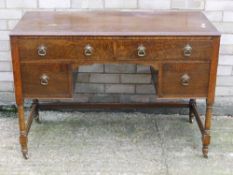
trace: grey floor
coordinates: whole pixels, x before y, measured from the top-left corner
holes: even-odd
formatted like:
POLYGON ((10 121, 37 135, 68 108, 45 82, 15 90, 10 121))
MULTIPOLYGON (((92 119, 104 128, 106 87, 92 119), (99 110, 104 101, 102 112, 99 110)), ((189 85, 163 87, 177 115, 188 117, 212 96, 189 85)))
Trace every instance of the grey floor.
POLYGON ((189 124, 187 116, 175 115, 162 115, 139 113, 121 113, 101 112, 97 113, 93 112, 84 113, 78 112, 41 112, 42 124, 33 123, 29 137, 29 160, 24 160, 21 155, 18 140, 18 123, 15 113, 0 113, 0 175, 40 175, 81 174, 106 175, 110 174, 117 175, 158 175, 197 175, 201 174, 210 175, 233 175, 233 117, 219 116, 213 118, 212 142, 209 155, 209 159, 203 159, 201 152, 201 137, 196 122, 189 124))

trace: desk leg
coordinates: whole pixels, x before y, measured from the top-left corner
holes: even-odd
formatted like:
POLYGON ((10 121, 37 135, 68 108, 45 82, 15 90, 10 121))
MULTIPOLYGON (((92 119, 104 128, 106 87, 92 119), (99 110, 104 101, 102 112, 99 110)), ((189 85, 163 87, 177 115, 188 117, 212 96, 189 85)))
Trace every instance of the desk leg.
POLYGON ((206 109, 205 124, 203 135, 202 137, 203 147, 202 149, 203 155, 205 158, 208 158, 208 145, 209 147, 211 137, 210 132, 211 123, 212 115, 212 104, 207 102, 209 101, 207 99, 206 105, 206 109))
POLYGON ((192 123, 194 122, 195 114, 194 115, 193 105, 197 106, 196 105, 196 100, 194 99, 190 99, 189 104, 189 122, 192 123))
POLYGON ((21 105, 18 105, 18 117, 19 123, 20 135, 19 139, 21 146, 21 150, 23 155, 25 159, 28 159, 28 152, 27 141, 28 143, 26 128, 26 123, 24 115, 24 107, 21 103, 21 105))
POLYGON ((34 99, 32 104, 36 105, 34 113, 34 118, 37 123, 41 123, 41 121, 39 115, 39 111, 38 106, 39 102, 38 99, 34 99))

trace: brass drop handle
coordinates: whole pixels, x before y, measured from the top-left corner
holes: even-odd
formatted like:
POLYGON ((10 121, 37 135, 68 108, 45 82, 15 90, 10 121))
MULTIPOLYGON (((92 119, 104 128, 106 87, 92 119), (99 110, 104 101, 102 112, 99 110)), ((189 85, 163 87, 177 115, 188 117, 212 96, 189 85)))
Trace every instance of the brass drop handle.
POLYGON ((49 78, 46 74, 42 74, 40 78, 40 84, 44 86, 47 86, 49 82, 49 78))
POLYGON ((40 57, 46 56, 47 52, 47 47, 43 45, 41 45, 37 48, 37 52, 39 56, 42 56, 40 57))
POLYGON ((146 49, 143 45, 139 45, 138 48, 138 55, 139 57, 143 57, 146 56, 146 49))
POLYGON ((188 57, 191 56, 192 50, 192 48, 190 44, 187 44, 184 48, 183 50, 184 56, 188 57))
POLYGON ((188 86, 189 85, 190 77, 188 74, 183 74, 181 77, 181 85, 186 86, 188 86))
POLYGON ((93 52, 93 47, 89 44, 87 44, 84 48, 84 55, 87 56, 91 56, 93 52))

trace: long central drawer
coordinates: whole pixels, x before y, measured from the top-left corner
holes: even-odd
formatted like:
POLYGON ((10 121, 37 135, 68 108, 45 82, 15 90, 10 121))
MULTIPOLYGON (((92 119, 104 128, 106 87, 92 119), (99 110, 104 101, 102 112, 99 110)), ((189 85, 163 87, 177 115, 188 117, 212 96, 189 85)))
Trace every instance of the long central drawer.
POLYGON ((28 60, 63 59, 97 60, 175 60, 210 60, 213 46, 211 37, 177 37, 173 38, 169 37, 152 37, 148 38, 142 37, 125 37, 121 38, 115 37, 105 37, 101 38, 95 37, 63 37, 59 38, 51 37, 22 37, 19 41, 19 53, 22 61, 28 60))

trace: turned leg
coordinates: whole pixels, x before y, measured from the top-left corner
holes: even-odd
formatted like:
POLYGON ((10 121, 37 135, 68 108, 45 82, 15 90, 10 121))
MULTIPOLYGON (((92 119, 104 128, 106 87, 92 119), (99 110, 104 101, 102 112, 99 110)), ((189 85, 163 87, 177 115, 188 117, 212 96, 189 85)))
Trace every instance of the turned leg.
POLYGON ((37 123, 41 123, 41 121, 39 115, 39 111, 38 106, 39 102, 38 99, 34 99, 32 104, 35 104, 36 106, 35 111, 34 118, 37 123))
POLYGON ((189 122, 192 123, 194 122, 194 117, 195 117, 193 109, 193 104, 196 105, 196 100, 194 99, 190 99, 189 104, 189 122))
POLYGON ((20 134, 19 139, 21 147, 21 150, 24 158, 27 159, 28 159, 28 152, 27 141, 28 143, 26 128, 26 123, 24 115, 24 106, 22 105, 18 105, 18 114, 19 126, 20 134))
POLYGON ((208 158, 208 145, 209 147, 211 137, 210 134, 211 121, 212 117, 212 104, 208 103, 208 100, 206 104, 206 109, 205 124, 202 138, 203 146, 202 150, 203 154, 204 157, 207 158, 208 158))

